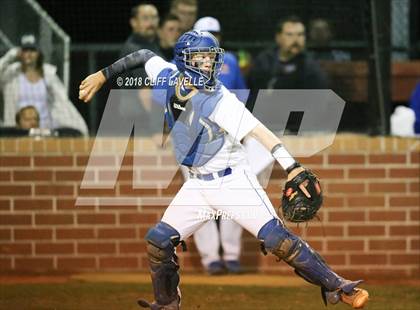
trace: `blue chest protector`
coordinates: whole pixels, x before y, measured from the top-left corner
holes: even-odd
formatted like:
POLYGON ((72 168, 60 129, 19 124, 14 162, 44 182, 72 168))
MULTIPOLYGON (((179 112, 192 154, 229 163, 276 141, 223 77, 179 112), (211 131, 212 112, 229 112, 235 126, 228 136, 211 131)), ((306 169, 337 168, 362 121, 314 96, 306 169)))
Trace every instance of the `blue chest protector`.
MULTIPOLYGON (((180 76, 180 72, 169 69, 165 69, 159 75, 164 82, 157 87, 166 90, 165 101, 165 119, 169 127, 173 142, 177 161, 181 164, 190 167, 200 167, 207 163, 223 146, 225 133, 217 124, 209 120, 209 116, 211 115, 222 96, 222 89, 219 87, 212 93, 201 91, 188 100, 180 100, 176 95, 176 81, 180 76)), ((191 90, 186 90, 180 87, 180 92, 182 96, 187 96, 191 90)))

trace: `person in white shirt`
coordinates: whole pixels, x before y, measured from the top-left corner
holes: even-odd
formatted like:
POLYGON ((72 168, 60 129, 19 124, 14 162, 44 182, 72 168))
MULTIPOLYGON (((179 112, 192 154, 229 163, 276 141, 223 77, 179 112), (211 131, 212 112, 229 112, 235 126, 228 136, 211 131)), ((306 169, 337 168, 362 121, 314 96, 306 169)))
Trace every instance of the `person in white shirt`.
POLYGON ((55 67, 49 64, 44 63, 42 54, 33 35, 24 35, 21 40, 21 44, 19 48, 14 48, 7 52, 0 60, 0 90, 3 94, 3 102, 4 106, 3 113, 0 117, 2 121, 0 125, 12 127, 15 125, 15 116, 18 110, 29 105, 33 105, 38 111, 40 118, 40 128, 57 129, 55 128, 66 127, 76 129, 86 136, 88 133, 88 128, 83 118, 68 98, 65 87, 57 76, 55 67))

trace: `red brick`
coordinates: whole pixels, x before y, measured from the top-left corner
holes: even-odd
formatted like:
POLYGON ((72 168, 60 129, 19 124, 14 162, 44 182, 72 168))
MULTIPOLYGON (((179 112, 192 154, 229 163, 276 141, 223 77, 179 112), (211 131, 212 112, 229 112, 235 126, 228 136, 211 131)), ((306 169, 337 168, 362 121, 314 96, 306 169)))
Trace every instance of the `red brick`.
POLYGON ((327 243, 327 247, 328 251, 345 251, 343 252, 352 251, 362 251, 364 248, 364 241, 362 240, 343 240, 335 241, 329 240, 327 243))
POLYGON ((157 214, 153 213, 154 214, 148 213, 124 213, 119 215, 120 223, 123 224, 152 224, 157 222, 157 214))
MULTIPOLYGON (((175 196, 176 194, 180 189, 182 185, 177 183, 173 184, 172 183, 174 182, 171 182, 171 183, 167 188, 161 189, 161 196, 175 196)), ((279 190, 278 193, 280 193, 279 190)))
POLYGON ((115 224, 116 220, 114 214, 106 214, 100 213, 102 214, 78 214, 77 216, 77 220, 78 224, 115 224))
POLYGON ((349 236, 384 236, 385 234, 385 226, 371 225, 364 225, 366 226, 356 225, 354 226, 352 225, 348 227, 348 232, 349 236))
POLYGON ((370 211, 369 213, 369 217, 368 217, 370 221, 385 221, 389 222, 394 221, 403 221, 406 219, 406 215, 404 211, 370 211))
POLYGON ((31 164, 31 158, 28 156, 0 156, 0 167, 13 167, 30 166, 31 164))
POLYGON ((174 156, 167 156, 164 155, 160 156, 160 165, 163 166, 178 166, 178 165, 174 156))
POLYGON ((355 265, 382 265, 386 264, 387 259, 386 255, 366 254, 361 254, 359 255, 353 254, 351 255, 350 256, 350 264, 355 265))
POLYGON ((135 257, 105 257, 103 258, 99 258, 99 268, 112 269, 134 269, 138 268, 138 259, 135 257))
POLYGON ((298 161, 304 165, 321 165, 323 162, 323 156, 321 155, 315 155, 317 156, 305 157, 301 157, 297 158, 298 161))
POLYGON ((44 170, 25 170, 23 171, 14 171, 13 173, 13 177, 14 181, 51 181, 53 175, 52 171, 44 170))
POLYGON ((419 265, 420 261, 420 254, 391 254, 390 258, 392 266, 393 265, 419 265))
POLYGON ((76 162, 77 166, 87 166, 89 162, 89 167, 117 167, 116 162, 116 156, 110 155, 102 155, 90 156, 80 155, 82 156, 77 156, 77 158, 76 162))
POLYGON ((409 185, 409 192, 414 193, 419 193, 420 191, 420 183, 418 182, 410 182, 409 185))
POLYGON ((76 200, 74 199, 58 199, 57 198, 56 203, 57 210, 73 210, 77 211, 79 209, 77 208, 79 207, 75 206, 76 200))
POLYGON ((77 245, 77 249, 78 253, 83 253, 83 254, 87 253, 92 254, 112 253, 116 253, 116 244, 114 243, 106 242, 103 243, 78 243, 77 245))
POLYGON ((27 228, 23 229, 14 229, 14 238, 17 240, 51 240, 52 238, 53 233, 52 229, 44 229, 30 228, 27 228))
POLYGON ((363 193, 365 190, 365 185, 362 183, 331 183, 333 184, 328 184, 327 188, 329 193, 363 193))
POLYGON ((404 193, 406 190, 406 185, 402 183, 395 183, 390 182, 386 183, 370 183, 369 186, 369 192, 373 192, 378 193, 376 192, 387 193, 393 192, 404 193))
POLYGON ((16 258, 15 263, 15 269, 17 270, 32 271, 30 272, 44 271, 51 270, 53 267, 53 259, 51 258, 16 258))
POLYGON ((5 243, 1 244, 0 245, 0 254, 7 255, 11 255, 15 254, 24 255, 31 254, 32 252, 32 248, 30 243, 13 243, 11 244, 5 243))
POLYGON ((30 225, 31 223, 31 215, 19 215, 15 214, 13 215, 9 214, 5 214, 0 216, 0 225, 30 225))
POLYGON ((410 213, 410 220, 413 221, 420 221, 420 211, 418 210, 411 210, 410 213))
POLYGON ((12 270, 12 259, 10 258, 0 258, 0 271, 8 271, 12 270))
POLYGON ((365 156, 363 155, 338 155, 330 154, 328 157, 328 163, 331 164, 344 164, 348 165, 357 164, 364 164, 365 162, 365 156))
POLYGON ((328 218, 330 222, 338 221, 342 222, 342 221, 346 222, 355 221, 364 221, 365 219, 365 213, 362 211, 336 211, 332 212, 329 212, 329 216, 328 218))
POLYGON ((325 254, 327 255, 323 255, 323 257, 328 264, 333 265, 343 265, 346 263, 345 259, 345 255, 337 254, 334 255, 330 254, 325 254))
POLYGON ((358 196, 354 197, 350 196, 347 197, 348 205, 349 208, 356 207, 383 207, 385 204, 385 197, 381 196, 358 196))
POLYGON ((35 156, 34 159, 34 164, 35 166, 46 167, 60 167, 73 166, 73 156, 35 156))
POLYGON ((133 188, 133 185, 121 185, 119 186, 120 190, 120 194, 122 195, 129 196, 157 196, 158 194, 158 189, 154 188, 133 188))
POLYGON ((11 208, 11 200, 9 199, 0 199, 0 210, 9 211, 11 208))
POLYGON ((420 226, 418 225, 408 225, 400 226, 402 225, 398 226, 391 226, 390 229, 390 235, 393 236, 419 236, 420 234, 420 226))
POLYGON ((407 207, 411 206, 414 207, 418 207, 420 204, 420 197, 418 196, 410 196, 412 197, 406 196, 396 196, 398 197, 392 196, 394 197, 390 197, 390 206, 393 207, 407 207))
POLYGON ((417 178, 417 180, 420 176, 420 171, 419 167, 415 168, 391 168, 390 171, 390 177, 395 178, 417 178))
POLYGON ((74 186, 72 185, 54 185, 50 184, 52 185, 35 185, 35 195, 40 195, 40 196, 44 195, 53 196, 73 196, 74 194, 74 186))
POLYGON ((140 173, 140 180, 143 181, 161 181, 172 180, 175 175, 176 171, 174 170, 157 170, 153 169, 155 170, 141 170, 140 173))
POLYGON ((343 207, 345 203, 343 197, 336 197, 328 196, 324 196, 323 206, 324 205, 326 207, 343 207))
POLYGON ((413 163, 420 163, 420 152, 411 152, 410 157, 410 162, 413 163))
POLYGON ((378 178, 385 178, 386 176, 386 170, 384 169, 373 169, 365 168, 363 169, 349 169, 349 178, 359 178, 363 179, 378 178))
POLYGON ((82 180, 84 175, 84 171, 82 170, 65 171, 61 170, 62 171, 55 171, 55 179, 60 182, 65 181, 75 181, 79 182, 82 180))
POLYGON ((64 258, 58 257, 57 260, 57 268, 60 270, 73 270, 88 269, 92 270, 93 268, 94 270, 96 265, 94 257, 72 258, 64 258))
POLYGON ((15 199, 14 202, 14 210, 18 211, 23 210, 52 210, 53 208, 53 201, 50 199, 26 199, 28 200, 15 199))
POLYGON ((0 181, 11 181, 11 172, 9 171, 0 171, 0 181))
POLYGON ((98 229, 98 238, 101 239, 107 239, 116 238, 120 239, 131 238, 135 238, 136 236, 136 232, 134 228, 111 228, 107 229, 103 228, 105 229, 98 229))
POLYGON ((74 224, 73 215, 65 214, 36 214, 35 217, 35 221, 36 225, 66 225, 73 224, 73 222, 74 224))
POLYGON ((114 185, 110 185, 110 187, 108 188, 77 188, 77 194, 80 196, 116 196, 117 194, 116 190, 114 187, 114 185))
POLYGON ((380 164, 405 163, 406 161, 406 155, 396 154, 370 154, 369 157, 369 162, 373 164, 380 164))
POLYGON ((323 179, 343 179, 344 177, 344 170, 342 169, 327 169, 323 168, 325 169, 314 169, 315 174, 320 178, 323 179))
MULTIPOLYGON (((137 210, 138 206, 134 204, 132 205, 124 204, 120 205, 116 204, 114 205, 104 204, 102 205, 99 201, 99 210, 131 210, 133 211, 137 210)), ((122 197, 121 199, 123 199, 122 197)))
POLYGON ((119 245, 120 254, 121 253, 146 253, 146 246, 145 242, 139 241, 135 242, 121 242, 119 245))
POLYGON ((324 236, 322 237, 329 236, 343 236, 343 227, 339 226, 326 226, 322 227, 310 226, 307 229, 307 236, 315 237, 318 236, 324 236))
POLYGON ((56 231, 56 238, 59 239, 90 239, 94 238, 94 231, 93 229, 83 228, 67 228, 69 229, 61 228, 57 228, 56 231))
POLYGON ((11 240, 11 230, 9 229, 0 229, 0 240, 7 240, 7 241, 11 240))
POLYGON ((386 251, 393 250, 405 250, 406 248, 406 241, 405 239, 395 240, 384 239, 382 240, 369 240, 369 249, 372 250, 382 250, 386 251))
POLYGON ((39 243, 35 245, 35 253, 38 254, 55 254, 53 255, 60 254, 73 254, 74 252, 74 247, 72 243, 39 243))
POLYGON ((26 196, 31 195, 32 192, 31 187, 30 185, 0 185, 0 196, 26 196))
POLYGON ((112 181, 116 180, 121 181, 129 181, 133 180, 133 171, 131 170, 119 170, 121 171, 115 170, 107 170, 103 171, 99 171, 99 173, 98 178, 99 182, 108 181, 112 181))
POLYGON ((410 249, 413 250, 420 250, 420 240, 418 239, 412 239, 410 243, 410 249))

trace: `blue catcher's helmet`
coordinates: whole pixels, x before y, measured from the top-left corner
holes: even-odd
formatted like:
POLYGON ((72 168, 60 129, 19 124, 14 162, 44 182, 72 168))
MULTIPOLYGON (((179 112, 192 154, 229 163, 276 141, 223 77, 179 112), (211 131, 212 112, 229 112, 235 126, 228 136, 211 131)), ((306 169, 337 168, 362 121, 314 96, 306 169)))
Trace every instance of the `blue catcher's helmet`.
POLYGON ((217 78, 221 70, 223 64, 224 50, 219 47, 219 42, 211 33, 202 31, 194 31, 185 32, 178 40, 174 47, 176 65, 179 71, 189 78, 190 83, 199 89, 214 90, 217 84, 217 78), (202 68, 205 63, 211 64, 206 68, 202 68))

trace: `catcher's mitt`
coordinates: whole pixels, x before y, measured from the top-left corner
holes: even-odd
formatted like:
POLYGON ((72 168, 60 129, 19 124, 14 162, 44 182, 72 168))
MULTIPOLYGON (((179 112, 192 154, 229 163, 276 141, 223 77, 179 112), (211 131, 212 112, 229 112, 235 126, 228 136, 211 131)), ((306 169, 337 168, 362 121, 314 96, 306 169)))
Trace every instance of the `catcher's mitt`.
POLYGON ((284 192, 283 190, 282 205, 282 209, 284 218, 292 222, 305 222, 310 220, 315 217, 316 214, 322 205, 323 199, 321 187, 317 176, 307 169, 301 172, 292 179, 286 182, 284 192), (300 187, 301 183, 309 193, 311 197, 307 197, 300 187))

